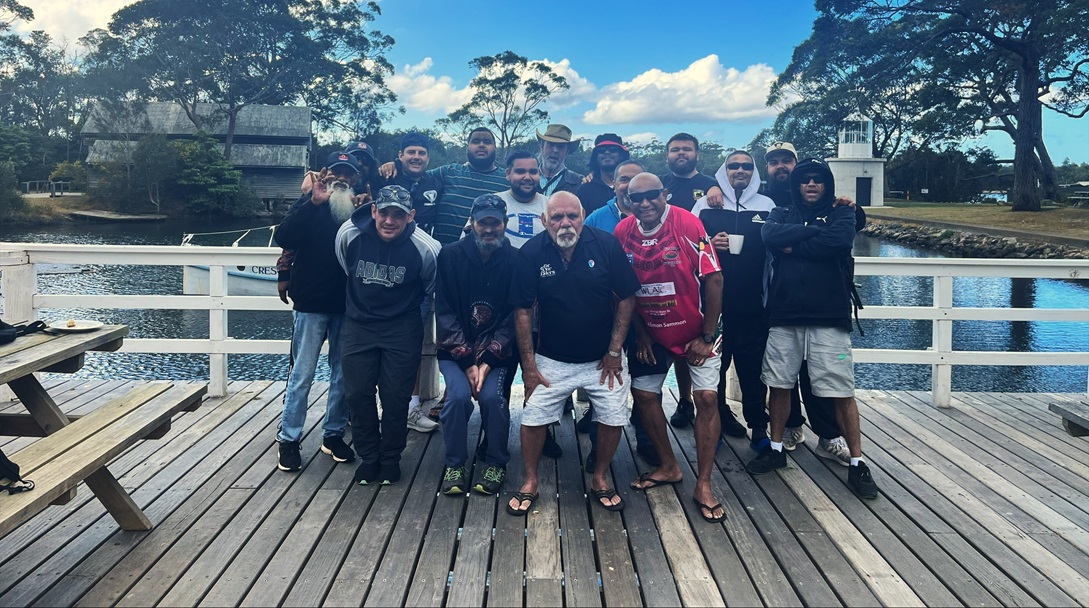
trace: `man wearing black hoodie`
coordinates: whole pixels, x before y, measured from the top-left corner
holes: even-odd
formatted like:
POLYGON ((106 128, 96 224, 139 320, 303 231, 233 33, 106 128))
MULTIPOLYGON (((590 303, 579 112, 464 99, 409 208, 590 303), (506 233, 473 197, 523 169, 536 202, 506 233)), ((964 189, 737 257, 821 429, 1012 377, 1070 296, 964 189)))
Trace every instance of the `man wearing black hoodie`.
POLYGON ((767 296, 770 329, 760 377, 769 388, 770 445, 745 466, 751 474, 763 474, 786 466, 783 436, 790 410, 790 394, 798 380, 802 362, 807 361, 813 392, 819 396, 833 398, 837 420, 844 434, 851 456, 847 483, 860 498, 877 498, 878 489, 862 457, 859 416, 854 396, 854 379, 850 335, 852 324, 853 259, 851 253, 855 232, 855 213, 849 206, 835 206, 834 178, 826 163, 820 159, 810 158, 798 163, 790 177, 792 203, 791 207, 777 207, 769 215, 761 231, 765 245, 772 256, 772 274, 767 296))
POLYGON ((400 455, 406 443, 409 400, 422 354, 423 324, 420 312, 422 300, 435 292, 438 243, 415 225, 410 192, 396 185, 380 188, 373 205, 358 208, 336 235, 336 256, 348 278, 345 317, 341 337, 341 364, 352 372, 345 375, 345 392, 350 413, 354 447, 361 461, 354 476, 358 483, 393 483, 400 479, 400 455), (382 419, 378 419, 376 388, 381 393, 382 419))

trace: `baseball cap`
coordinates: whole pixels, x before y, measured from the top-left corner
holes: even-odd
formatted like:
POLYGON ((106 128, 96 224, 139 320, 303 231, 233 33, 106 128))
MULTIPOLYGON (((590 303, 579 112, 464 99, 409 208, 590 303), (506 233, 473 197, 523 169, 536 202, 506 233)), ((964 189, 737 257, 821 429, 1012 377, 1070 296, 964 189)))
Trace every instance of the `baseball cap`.
POLYGON ((423 133, 413 132, 404 134, 400 141, 400 150, 402 151, 411 146, 418 146, 429 150, 429 137, 423 133))
POLYGON ((344 150, 356 158, 359 162, 367 165, 373 169, 377 167, 377 161, 372 148, 365 141, 352 141, 344 150))
POLYGON ((360 165, 358 160, 347 151, 338 151, 330 154, 325 164, 326 168, 331 171, 338 166, 345 166, 349 167, 356 173, 360 173, 360 165))
POLYGON ((764 156, 764 160, 767 161, 769 156, 773 153, 782 151, 783 152, 787 152, 793 156, 796 161, 798 157, 795 147, 790 142, 776 141, 769 146, 766 151, 764 156))
POLYGON ((394 206, 399 208, 407 213, 412 211, 411 195, 405 188, 395 185, 390 185, 380 189, 377 196, 374 201, 375 207, 379 210, 394 206))
POLYGON ((486 217, 492 217, 498 219, 504 223, 507 219, 507 209, 505 201, 497 195, 493 194, 487 194, 477 197, 474 201, 470 216, 472 221, 475 222, 486 217))

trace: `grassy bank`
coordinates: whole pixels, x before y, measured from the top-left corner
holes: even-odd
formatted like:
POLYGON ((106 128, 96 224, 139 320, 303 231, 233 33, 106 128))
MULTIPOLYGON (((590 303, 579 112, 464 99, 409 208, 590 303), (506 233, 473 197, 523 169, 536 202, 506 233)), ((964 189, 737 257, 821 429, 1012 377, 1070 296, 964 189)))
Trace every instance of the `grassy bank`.
POLYGON ((1018 230, 1043 235, 1052 235, 1084 239, 1089 232, 1089 209, 1078 209, 1062 207, 1046 207, 1038 212, 1012 212, 1008 206, 928 203, 897 203, 888 206, 866 209, 874 217, 891 219, 900 218, 955 223, 985 229, 989 227, 1011 230, 1018 230))

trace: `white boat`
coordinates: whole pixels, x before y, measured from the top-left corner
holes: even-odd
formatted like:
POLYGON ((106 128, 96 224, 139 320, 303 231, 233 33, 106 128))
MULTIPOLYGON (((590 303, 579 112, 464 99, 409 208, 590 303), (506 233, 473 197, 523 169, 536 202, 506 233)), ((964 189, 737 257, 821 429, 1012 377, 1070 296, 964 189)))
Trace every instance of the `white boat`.
MULTIPOLYGON (((277 285, 278 272, 274 266, 236 266, 228 269, 227 293, 231 295, 258 296, 278 296, 277 285)), ((208 295, 210 290, 209 271, 207 266, 186 265, 183 270, 183 295, 208 295)), ((181 245, 190 246, 194 237, 231 234, 241 234, 232 244, 236 247, 247 235, 256 230, 270 230, 269 245, 273 244, 272 235, 276 225, 241 230, 209 233, 184 234, 181 245)))

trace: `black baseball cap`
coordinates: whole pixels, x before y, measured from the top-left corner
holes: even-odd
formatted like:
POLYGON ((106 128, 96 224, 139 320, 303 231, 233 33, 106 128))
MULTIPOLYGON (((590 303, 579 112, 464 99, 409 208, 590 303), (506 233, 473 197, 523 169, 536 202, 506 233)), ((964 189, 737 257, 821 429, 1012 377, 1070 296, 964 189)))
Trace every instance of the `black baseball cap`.
POLYGON ((335 168, 341 166, 345 166, 349 167, 356 173, 361 173, 360 163, 353 155, 346 151, 338 151, 330 154, 325 164, 326 168, 331 171, 335 168))

